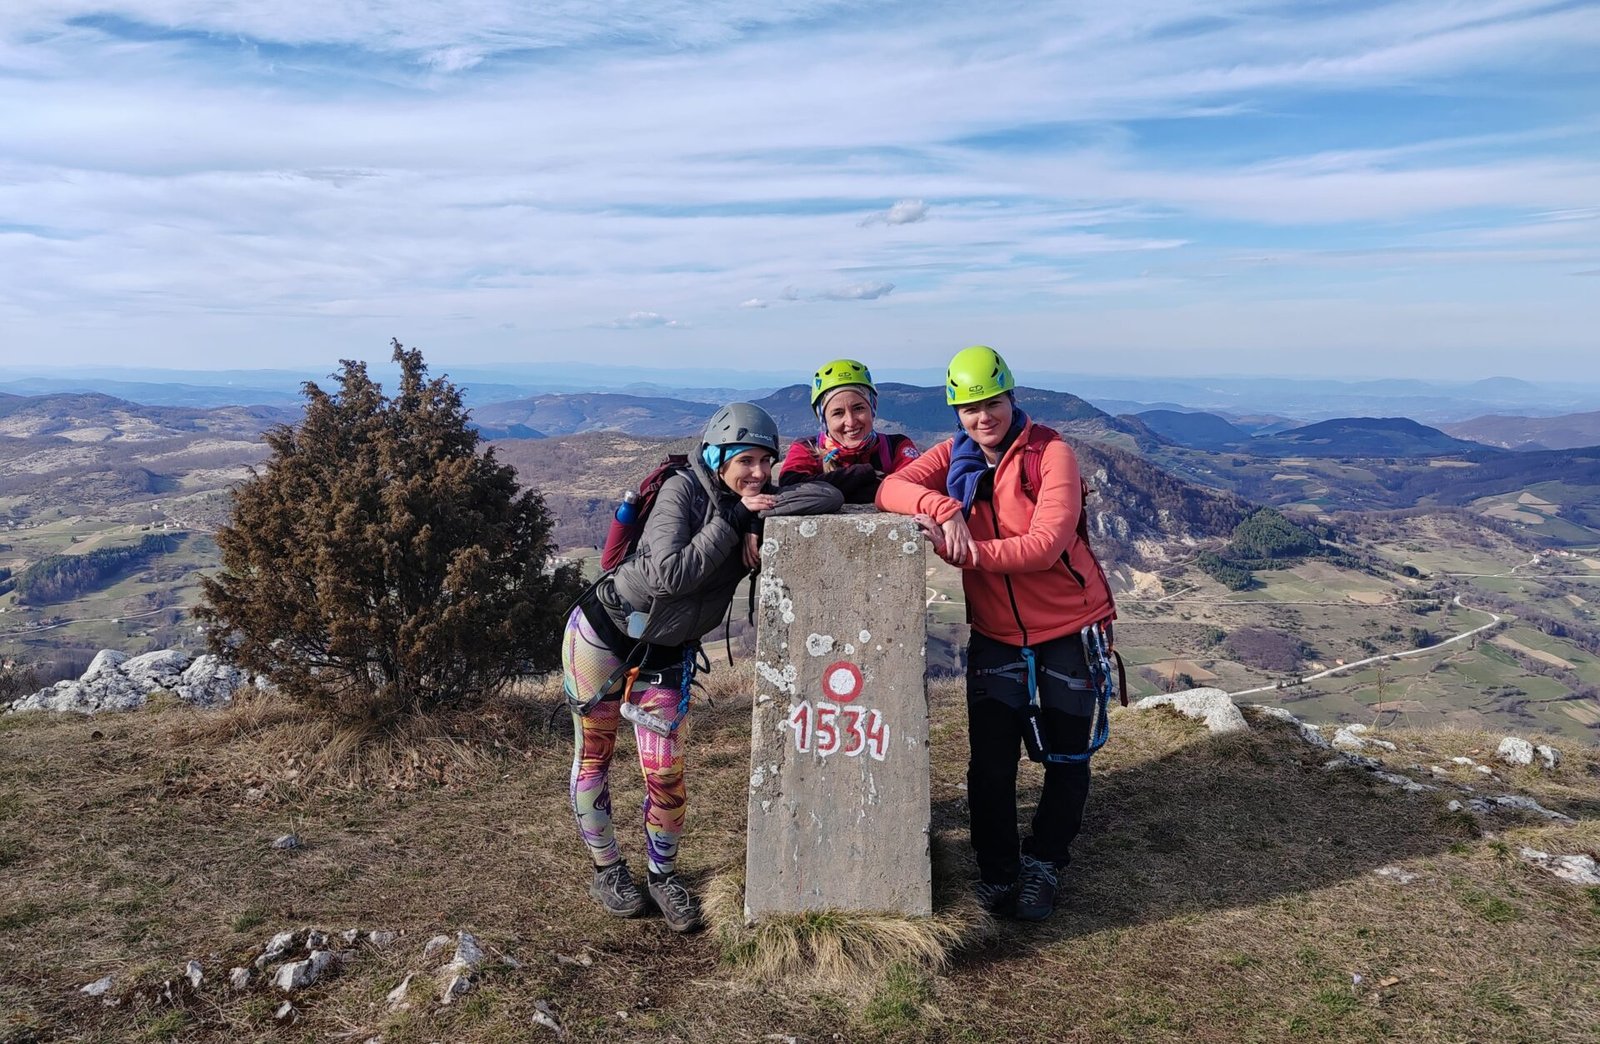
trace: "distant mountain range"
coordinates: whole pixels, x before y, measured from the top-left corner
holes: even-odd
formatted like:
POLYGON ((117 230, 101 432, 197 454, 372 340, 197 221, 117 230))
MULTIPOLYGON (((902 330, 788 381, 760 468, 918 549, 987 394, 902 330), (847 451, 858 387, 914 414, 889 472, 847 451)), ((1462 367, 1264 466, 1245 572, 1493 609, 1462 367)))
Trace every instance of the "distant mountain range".
MULTIPOLYGON (((490 405, 474 410, 474 423, 488 437, 526 437, 529 430, 551 436, 603 430, 653 436, 688 436, 700 433, 709 415, 707 404, 674 398, 607 393, 546 395, 490 405)), ((1149 448, 1159 443, 1159 437, 1137 418, 1115 418, 1073 394, 1024 387, 1018 390, 1019 401, 1035 420, 1067 432, 1090 438, 1116 436, 1131 446, 1149 448)), ((942 388, 886 383, 879 385, 879 419, 885 430, 908 432, 924 443, 943 437, 956 429, 952 409, 944 403, 942 388)), ((819 425, 810 408, 809 388, 805 385, 792 385, 752 400, 772 414, 783 434, 792 438, 814 433, 819 425)))
POLYGON ((1156 410, 1135 415, 1145 426, 1170 444, 1216 452, 1230 451, 1265 457, 1304 456, 1329 457, 1392 457, 1409 458, 1447 456, 1484 451, 1487 447, 1481 443, 1455 438, 1437 429, 1406 418, 1339 418, 1285 430, 1256 435, 1211 413, 1156 410))
POLYGON ((258 405, 205 408, 145 405, 97 393, 71 393, 35 396, 18 396, 0 393, 0 436, 23 439, 54 437, 74 442, 143 441, 198 434, 255 435, 278 423, 292 422, 300 417, 300 409, 258 405))
POLYGON ((1536 417, 1489 415, 1458 423, 1442 425, 1445 431, 1454 436, 1487 445, 1520 451, 1569 449, 1600 446, 1600 411, 1549 417, 1536 417))
MULTIPOLYGON (((1306 422, 1352 416, 1407 416, 1428 424, 1455 423, 1486 415, 1552 416, 1600 409, 1600 384, 1538 382, 1505 376, 1473 381, 1400 379, 1346 380, 1236 376, 1214 377, 1108 376, 1027 370, 1029 386, 1070 393, 1115 416, 1159 409, 1212 412, 1246 428, 1245 418, 1269 413, 1306 422)), ((463 389, 465 401, 473 408, 556 393, 619 393, 705 402, 763 397, 806 376, 804 366, 784 372, 603 365, 588 360, 521 364, 433 366, 433 373, 447 375, 463 389)), ((22 395, 94 392, 152 405, 211 406, 242 404, 292 405, 304 380, 326 381, 327 368, 213 371, 122 367, 67 368, 0 366, 0 391, 22 395)), ((880 381, 918 386, 938 385, 943 375, 937 366, 913 368, 873 366, 880 381)), ((385 351, 370 352, 372 377, 392 388, 393 373, 385 351)))

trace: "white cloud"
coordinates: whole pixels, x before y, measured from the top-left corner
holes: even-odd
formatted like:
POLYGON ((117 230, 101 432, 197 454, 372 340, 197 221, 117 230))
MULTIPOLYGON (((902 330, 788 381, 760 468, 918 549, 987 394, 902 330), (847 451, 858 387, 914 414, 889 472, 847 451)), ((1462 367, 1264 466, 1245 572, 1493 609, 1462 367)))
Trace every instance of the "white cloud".
POLYGON ((897 225, 916 223, 924 221, 928 213, 928 204, 922 200, 900 200, 884 211, 874 213, 862 219, 859 223, 863 228, 874 224, 897 225))
MULTIPOLYGON (((755 326, 802 346, 837 316, 932 314, 924 339, 1007 316, 1044 346, 1056 345, 1060 299, 1071 295, 1075 314, 1140 296, 1152 329, 1189 337, 1181 315, 1198 283, 1221 297, 1212 316, 1238 341, 1278 336, 1249 326, 1252 300, 1281 290, 1272 280, 1364 275, 1317 238, 1352 238, 1388 279, 1409 264, 1413 290, 1438 302, 1569 293, 1515 278, 1448 284, 1431 267, 1509 274, 1594 268, 1593 203, 1600 195, 1593 126, 1560 127, 1530 111, 1526 133, 1419 140, 1400 122, 1371 138, 1295 116, 1200 158, 1166 151, 1128 120, 1151 116, 1190 143, 1233 118, 1325 91, 1330 115, 1346 95, 1406 102, 1455 95, 1537 102, 1542 89, 1510 81, 1535 55, 1544 71, 1594 72, 1600 17, 1592 6, 1509 0, 1445 5, 1414 0, 1347 7, 1218 0, 1201 23, 1180 0, 1091 0, 1049 20, 1027 3, 866 8, 820 0, 609 5, 596 0, 556 0, 539 8, 491 0, 10 0, 0 43, 0 322, 67 356, 121 351, 112 331, 138 327, 171 359, 224 342, 254 352, 315 351, 369 321, 444 326, 463 352, 526 351, 503 328, 576 354, 620 341, 594 329, 692 326, 709 346, 755 326), (773 302, 873 300, 894 291, 894 309, 755 309, 773 302), (913 234, 860 234, 853 222, 875 200, 900 200, 862 224, 918 224, 913 234), (594 323, 637 299, 660 309, 594 323), (1281 261, 1247 271, 1229 258, 1265 254, 1281 261), (321 332, 282 337, 281 322, 321 332), (121 36, 111 18, 145 27, 121 36)), ((1585 310, 1563 296, 1547 310, 1556 324, 1585 310)), ((914 343, 885 326, 882 343, 914 343)), ((1581 336, 1541 324, 1541 337, 1581 336)))
POLYGON ((682 328, 685 324, 656 312, 648 311, 633 311, 624 316, 614 319, 604 325, 609 328, 618 329, 663 328, 682 328))
POLYGON ((860 282, 845 285, 821 292, 815 298, 819 300, 847 301, 866 300, 874 300, 889 295, 895 288, 895 284, 888 282, 860 282))

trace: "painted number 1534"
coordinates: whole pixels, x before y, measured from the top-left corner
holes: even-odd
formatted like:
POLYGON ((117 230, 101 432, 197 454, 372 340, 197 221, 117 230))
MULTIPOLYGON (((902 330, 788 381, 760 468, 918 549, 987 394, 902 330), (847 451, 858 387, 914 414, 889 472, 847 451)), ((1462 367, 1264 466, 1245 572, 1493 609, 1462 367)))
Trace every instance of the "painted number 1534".
POLYGON ((889 746, 888 727, 877 709, 867 710, 850 706, 841 706, 825 701, 812 702, 806 699, 792 706, 788 721, 792 729, 796 750, 803 753, 813 750, 822 757, 838 753, 856 757, 864 751, 875 760, 884 760, 889 746))

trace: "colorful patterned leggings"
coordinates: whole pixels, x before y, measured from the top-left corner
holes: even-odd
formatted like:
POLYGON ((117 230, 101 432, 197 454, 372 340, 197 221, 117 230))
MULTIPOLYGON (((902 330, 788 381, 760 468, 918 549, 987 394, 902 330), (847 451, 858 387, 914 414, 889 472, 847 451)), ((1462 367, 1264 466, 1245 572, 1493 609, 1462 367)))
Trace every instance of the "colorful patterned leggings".
MULTIPOLYGON (((596 867, 610 866, 621 858, 612 821, 609 775, 618 729, 622 721, 620 699, 599 701, 586 716, 573 712, 575 748, 570 787, 571 806, 582 838, 596 867)), ((668 738, 635 725, 634 734, 646 790, 643 811, 649 870, 664 874, 673 870, 686 810, 683 747, 686 721, 668 738)), ((592 696, 620 665, 622 658, 602 643, 580 609, 575 608, 567 623, 563 644, 563 687, 570 701, 582 702, 592 696)), ((671 721, 681 696, 676 688, 654 687, 635 691, 634 700, 641 708, 671 721)))

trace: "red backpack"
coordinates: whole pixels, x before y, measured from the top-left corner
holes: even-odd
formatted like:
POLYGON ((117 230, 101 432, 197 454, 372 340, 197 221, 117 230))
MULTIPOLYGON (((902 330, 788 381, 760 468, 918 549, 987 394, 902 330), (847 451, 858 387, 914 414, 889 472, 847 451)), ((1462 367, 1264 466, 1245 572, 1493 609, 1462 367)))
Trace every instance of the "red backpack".
POLYGON ((626 520, 617 516, 623 512, 621 508, 613 517, 601 555, 600 564, 602 571, 609 571, 620 565, 636 550, 647 519, 665 482, 675 474, 689 469, 689 458, 683 454, 670 454, 642 479, 638 488, 638 499, 631 518, 626 520))

